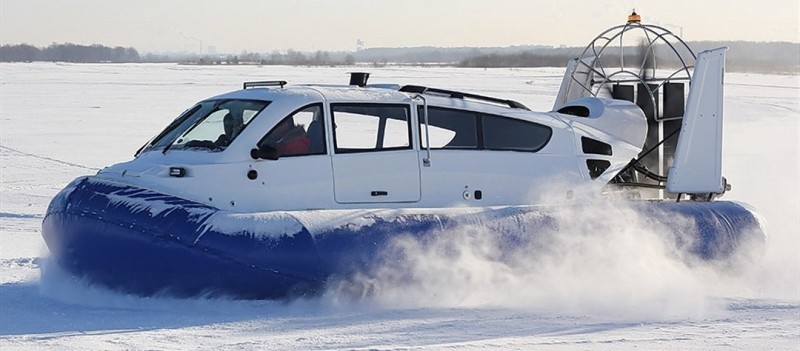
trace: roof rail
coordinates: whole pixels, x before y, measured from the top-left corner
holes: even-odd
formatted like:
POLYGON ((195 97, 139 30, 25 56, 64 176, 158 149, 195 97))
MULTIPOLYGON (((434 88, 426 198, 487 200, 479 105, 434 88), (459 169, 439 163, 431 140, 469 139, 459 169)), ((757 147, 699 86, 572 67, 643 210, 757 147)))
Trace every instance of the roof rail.
POLYGON ((505 105, 512 108, 531 110, 517 101, 516 101, 497 98, 449 90, 413 85, 405 85, 398 90, 402 92, 424 94, 430 93, 449 96, 450 98, 463 99, 467 98, 475 100, 488 102, 505 105))
POLYGON ((254 81, 252 82, 244 82, 243 85, 243 89, 253 88, 256 87, 275 86, 279 86, 282 88, 288 83, 285 81, 254 81))

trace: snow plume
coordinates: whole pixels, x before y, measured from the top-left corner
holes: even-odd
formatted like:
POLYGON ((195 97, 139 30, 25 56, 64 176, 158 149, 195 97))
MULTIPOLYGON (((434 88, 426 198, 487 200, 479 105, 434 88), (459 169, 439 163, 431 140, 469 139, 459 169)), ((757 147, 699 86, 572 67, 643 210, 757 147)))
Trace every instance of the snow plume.
MULTIPOLYGON (((148 299, 133 295, 122 294, 91 283, 88 279, 77 276, 65 270, 51 258, 47 256, 40 265, 40 277, 39 291, 41 295, 56 300, 72 304, 97 307, 128 308, 138 305, 141 307, 148 299)), ((159 298, 149 299, 153 301, 159 298)))
POLYGON ((685 251, 694 236, 693 222, 680 218, 657 221, 622 203, 602 201, 590 206, 564 206, 552 215, 553 225, 521 239, 499 232, 490 225, 468 224, 422 237, 409 235, 399 236, 385 252, 380 266, 370 272, 362 272, 353 281, 335 286, 332 296, 352 296, 353 292, 382 306, 394 307, 512 307, 550 313, 604 316, 635 319, 698 318, 718 310, 719 296, 730 293, 741 274, 746 274, 746 265, 727 263, 722 267, 700 261, 685 251))
POLYGON ((43 258, 39 266, 41 277, 38 286, 39 293, 44 297, 72 306, 76 309, 91 307, 91 318, 78 318, 74 327, 78 329, 92 329, 98 326, 110 329, 121 328, 130 328, 131 324, 139 324, 138 329, 148 325, 167 327, 234 321, 262 317, 266 314, 270 315, 295 316, 307 313, 325 313, 328 309, 318 301, 310 300, 296 300, 287 302, 283 300, 241 300, 215 295, 186 297, 174 297, 167 292, 147 297, 115 291, 91 282, 64 270, 50 258, 43 258))

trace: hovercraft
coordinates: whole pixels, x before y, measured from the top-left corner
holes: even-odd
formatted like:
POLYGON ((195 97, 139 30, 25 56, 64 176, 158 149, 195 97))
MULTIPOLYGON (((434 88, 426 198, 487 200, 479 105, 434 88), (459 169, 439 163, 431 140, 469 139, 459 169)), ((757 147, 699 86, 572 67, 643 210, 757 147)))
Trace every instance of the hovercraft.
POLYGON ((281 298, 319 293, 331 282, 371 268, 394 238, 404 234, 423 239, 460 226, 475 225, 488 229, 510 245, 533 240, 543 231, 559 229, 553 215, 559 206, 591 206, 596 199, 623 198, 635 214, 665 225, 680 217, 690 224, 670 233, 693 259, 715 261, 733 258, 745 243, 765 241, 757 215, 744 204, 717 200, 730 188, 721 172, 723 86, 725 47, 694 54, 687 44, 664 28, 632 21, 601 33, 567 68, 552 112, 533 112, 517 101, 418 85, 368 84, 369 73, 353 73, 349 85, 295 85, 282 81, 245 82, 242 89, 203 100, 181 114, 136 153, 135 158, 73 181, 52 200, 43 223, 43 235, 54 261, 72 274, 120 291, 144 295, 166 293, 183 297, 212 293, 245 298, 281 298), (658 67, 656 57, 666 51, 675 70, 658 67), (637 31, 647 39, 630 47, 623 40, 637 31), (573 204, 551 205, 553 188, 558 188, 557 196, 573 204))

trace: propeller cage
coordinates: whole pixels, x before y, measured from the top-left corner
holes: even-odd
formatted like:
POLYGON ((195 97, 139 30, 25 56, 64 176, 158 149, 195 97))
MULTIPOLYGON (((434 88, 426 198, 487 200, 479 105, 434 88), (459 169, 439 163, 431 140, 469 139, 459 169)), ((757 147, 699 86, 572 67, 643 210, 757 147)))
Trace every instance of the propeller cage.
MULTIPOLYGON (((636 103, 642 110, 648 120, 648 133, 638 163, 658 174, 664 175, 671 165, 677 146, 677 139, 685 109, 688 89, 697 56, 682 39, 663 27, 635 22, 609 28, 593 39, 577 59, 570 63, 556 104, 563 104, 580 97, 593 96, 626 100, 636 103), (656 147, 658 152, 646 153, 656 147)), ((665 194, 658 188, 663 188, 663 182, 630 169, 629 174, 621 174, 616 181, 651 185, 660 194, 650 194, 662 198, 665 194)))

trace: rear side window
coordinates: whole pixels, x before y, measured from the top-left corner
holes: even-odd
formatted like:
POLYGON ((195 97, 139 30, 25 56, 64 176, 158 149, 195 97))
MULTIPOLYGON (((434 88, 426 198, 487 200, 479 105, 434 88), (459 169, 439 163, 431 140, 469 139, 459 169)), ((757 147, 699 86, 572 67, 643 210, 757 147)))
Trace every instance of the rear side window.
POLYGON ((548 142, 552 134, 552 128, 532 122, 496 116, 482 115, 482 121, 483 139, 485 149, 494 150, 510 150, 535 152, 541 150, 548 142))
POLYGON ((428 108, 428 119, 429 127, 425 129, 424 122, 424 108, 420 107, 418 111, 420 126, 421 144, 423 148, 427 147, 427 141, 430 140, 431 148, 458 149, 478 149, 477 115, 472 112, 431 107, 428 108), (430 131, 430 136, 426 139, 426 132, 430 131))
POLYGON ((427 147, 426 130, 430 133, 430 147, 436 149, 463 149, 502 150, 536 152, 542 149, 550 140, 552 133, 552 128, 537 123, 493 115, 480 114, 475 112, 435 107, 428 107, 428 118, 429 126, 425 129, 424 108, 420 106, 418 110, 420 128, 421 144, 423 149, 427 147))

